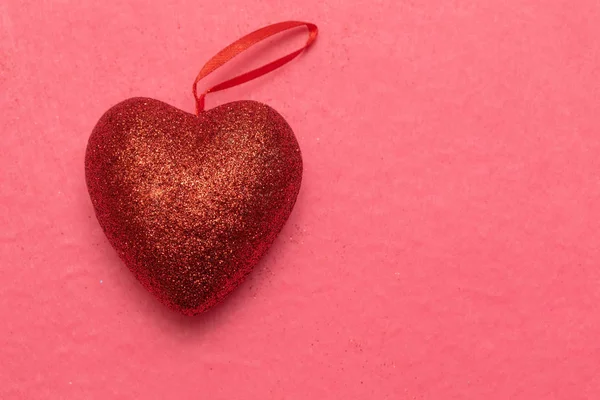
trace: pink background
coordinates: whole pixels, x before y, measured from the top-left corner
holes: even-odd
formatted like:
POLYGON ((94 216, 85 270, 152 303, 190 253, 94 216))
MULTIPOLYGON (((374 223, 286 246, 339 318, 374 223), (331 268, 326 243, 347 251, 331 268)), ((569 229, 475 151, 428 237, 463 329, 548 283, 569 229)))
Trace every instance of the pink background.
MULTIPOLYGON (((600 4, 595 0, 426 0, 128 1, 0 0, 0 399, 590 399, 600 398, 600 4), (316 22, 322 31, 314 48, 284 68, 250 84, 208 97, 208 108, 234 99, 256 99, 277 108, 294 128, 303 151, 306 172, 296 208, 276 244, 248 280, 221 305, 196 319, 173 314, 148 295, 120 262, 96 222, 85 185, 83 163, 87 138, 100 115, 113 104, 132 96, 151 96, 192 112, 191 83, 204 61, 230 42, 258 27, 290 18, 316 22)), ((283 53, 305 40, 300 31, 245 59, 253 64, 283 53)), ((238 63, 222 76, 248 68, 247 63, 238 63)))

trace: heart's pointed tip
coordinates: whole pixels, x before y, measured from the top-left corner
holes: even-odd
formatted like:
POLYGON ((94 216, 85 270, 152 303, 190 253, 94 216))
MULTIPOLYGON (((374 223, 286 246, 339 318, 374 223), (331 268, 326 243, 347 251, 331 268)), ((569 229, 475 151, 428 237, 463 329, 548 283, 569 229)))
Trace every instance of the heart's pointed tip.
POLYGON ((207 314, 220 305, 228 296, 229 292, 219 298, 212 297, 206 301, 200 304, 194 306, 186 305, 176 304, 172 302, 159 301, 171 311, 184 316, 192 318, 207 314))
POLYGON ((208 310, 207 309, 201 308, 200 309, 196 308, 171 308, 172 310, 177 312, 187 317, 195 317, 204 313, 208 310))

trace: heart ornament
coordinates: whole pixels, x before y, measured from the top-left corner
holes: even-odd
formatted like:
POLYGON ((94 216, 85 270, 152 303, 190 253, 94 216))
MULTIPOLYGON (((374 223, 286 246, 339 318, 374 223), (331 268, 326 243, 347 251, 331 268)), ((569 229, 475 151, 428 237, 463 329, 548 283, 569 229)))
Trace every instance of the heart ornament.
POLYGON ((315 41, 318 30, 314 24, 288 21, 260 29, 238 40, 220 52, 203 67, 192 87, 196 103, 196 116, 159 101, 148 98, 132 98, 115 105, 100 118, 89 139, 85 157, 85 173, 88 190, 99 224, 122 260, 144 287, 165 305, 186 315, 196 315, 215 305, 239 285, 268 249, 288 218, 296 201, 302 179, 302 158, 298 143, 291 128, 281 115, 269 106, 253 101, 237 101, 204 111, 204 99, 207 93, 235 86, 265 74, 292 60, 315 41), (308 27, 309 38, 302 48, 273 62, 220 84, 198 95, 197 85, 200 80, 247 48, 275 34, 301 26, 308 27))

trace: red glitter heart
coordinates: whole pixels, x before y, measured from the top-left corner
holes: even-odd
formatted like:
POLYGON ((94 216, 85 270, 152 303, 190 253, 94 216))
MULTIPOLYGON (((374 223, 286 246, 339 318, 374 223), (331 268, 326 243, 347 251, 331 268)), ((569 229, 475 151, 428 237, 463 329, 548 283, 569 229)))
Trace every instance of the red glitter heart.
POLYGON ((282 116, 268 106, 252 101, 233 102, 195 115, 184 112, 160 101, 146 98, 133 98, 116 105, 103 115, 92 132, 86 151, 85 168, 88 190, 99 222, 111 244, 139 281, 164 304, 187 315, 197 314, 209 308, 238 286, 267 250, 286 221, 294 205, 301 183, 302 161, 299 147, 293 132, 282 116))

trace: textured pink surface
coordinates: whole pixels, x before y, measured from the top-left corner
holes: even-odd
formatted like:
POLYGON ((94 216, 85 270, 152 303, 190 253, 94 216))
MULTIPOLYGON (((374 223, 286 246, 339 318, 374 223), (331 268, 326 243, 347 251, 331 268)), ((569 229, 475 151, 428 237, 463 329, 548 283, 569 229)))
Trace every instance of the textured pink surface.
MULTIPOLYGON (((595 0, 382 1, 305 0, 205 2, 92 1, 6 1, 0 1, 0 267, 0 399, 524 399, 588 399, 600 397, 600 134, 600 7, 595 0), (208 107, 236 99, 258 99, 280 111, 294 128, 304 154, 305 172, 298 203, 280 238, 249 280, 225 302, 207 314, 193 319, 172 313, 146 293, 117 258, 94 218, 84 181, 83 158, 88 135, 101 114, 112 105, 130 96, 151 96, 192 112, 191 83, 203 62, 234 39, 265 24, 291 18, 313 21, 321 27, 321 36, 312 50, 277 72, 249 84, 208 98, 208 107)), ((258 52, 260 58, 276 55, 305 39, 293 34, 283 45, 258 52)))

